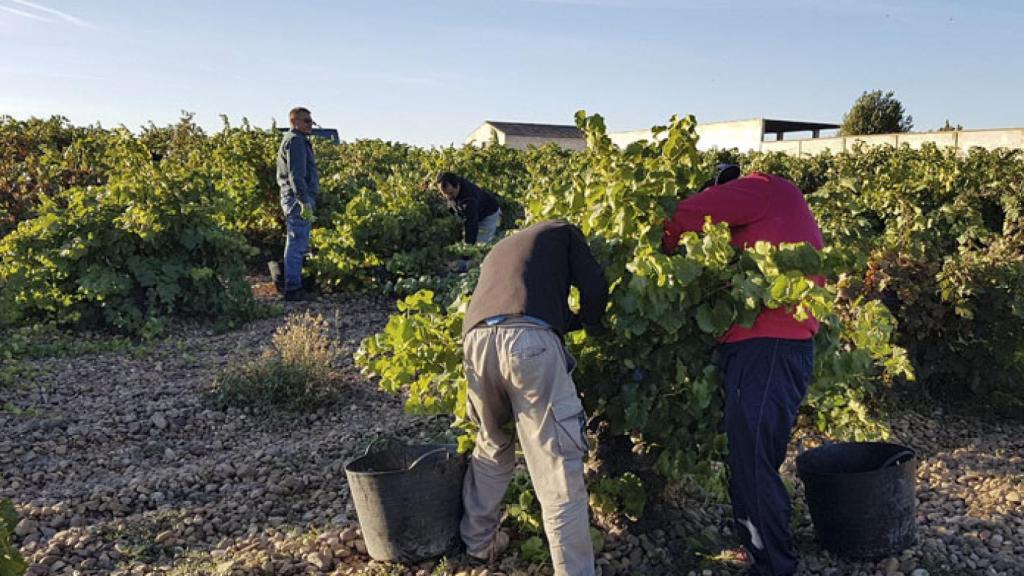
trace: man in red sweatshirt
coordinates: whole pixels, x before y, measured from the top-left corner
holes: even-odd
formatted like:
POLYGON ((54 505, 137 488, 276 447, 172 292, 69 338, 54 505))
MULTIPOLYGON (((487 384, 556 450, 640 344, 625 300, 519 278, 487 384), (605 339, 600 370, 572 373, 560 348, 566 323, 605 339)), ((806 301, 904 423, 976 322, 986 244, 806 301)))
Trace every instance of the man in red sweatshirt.
MULTIPOLYGON (((737 529, 753 561, 752 573, 775 576, 795 574, 799 563, 789 528, 791 501, 779 474, 799 406, 805 395, 811 376, 814 358, 813 339, 819 324, 813 317, 798 322, 790 309, 764 309, 750 328, 733 325, 720 340, 719 361, 726 393, 725 421, 729 450, 727 462, 730 471, 729 488, 737 529)), ((673 217, 665 223, 662 247, 667 254, 675 251, 682 232, 702 230, 706 217, 729 224, 733 245, 741 249, 763 240, 774 244, 806 242, 820 250, 823 246, 822 234, 800 190, 792 182, 776 176, 756 172, 743 177, 735 165, 719 165, 716 178, 695 195, 679 202, 673 217)))

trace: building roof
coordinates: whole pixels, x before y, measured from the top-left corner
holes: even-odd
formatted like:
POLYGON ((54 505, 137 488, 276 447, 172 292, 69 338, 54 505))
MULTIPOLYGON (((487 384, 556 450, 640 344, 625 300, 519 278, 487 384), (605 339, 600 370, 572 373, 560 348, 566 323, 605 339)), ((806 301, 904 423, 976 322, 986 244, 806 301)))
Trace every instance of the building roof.
POLYGON ((793 132, 836 129, 840 128, 840 125, 825 123, 808 122, 781 120, 763 119, 765 133, 793 132))
POLYGON ((583 139, 584 135, 576 126, 570 125, 561 125, 511 122, 487 121, 485 122, 509 136, 520 136, 546 138, 573 139, 583 139))

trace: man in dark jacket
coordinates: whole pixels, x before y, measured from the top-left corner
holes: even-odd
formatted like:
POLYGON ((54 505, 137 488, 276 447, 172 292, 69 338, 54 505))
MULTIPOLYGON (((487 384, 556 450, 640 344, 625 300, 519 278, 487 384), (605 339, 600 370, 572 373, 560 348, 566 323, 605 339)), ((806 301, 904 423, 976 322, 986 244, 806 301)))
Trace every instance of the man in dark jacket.
POLYGON ((500 208, 494 196, 490 191, 481 188, 469 180, 450 172, 441 172, 437 179, 437 187, 449 204, 449 208, 461 218, 464 224, 464 241, 468 244, 480 243, 485 244, 492 241, 500 222, 501 213, 500 208))
POLYGON ((312 133, 314 124, 309 109, 298 107, 289 111, 290 130, 284 134, 277 158, 277 179, 280 190, 280 201, 286 222, 287 236, 283 259, 285 299, 291 301, 307 300, 313 298, 302 290, 302 264, 309 247, 309 238, 319 187, 319 178, 311 144, 308 138, 312 133))
POLYGON ((593 333, 599 332, 608 297, 608 284, 579 229, 563 221, 549 221, 533 225, 496 243, 482 263, 480 278, 463 322, 464 355, 468 380, 467 415, 479 428, 463 490, 464 513, 460 532, 471 557, 492 560, 508 545, 508 536, 499 530, 499 507, 513 473, 516 452, 507 426, 513 422, 542 511, 556 576, 593 576, 595 567, 589 528, 588 500, 583 475, 583 460, 589 448, 585 433, 585 415, 571 375, 575 362, 563 347, 562 335, 582 327, 593 333), (580 291, 580 311, 573 314, 567 303, 571 285, 580 291))

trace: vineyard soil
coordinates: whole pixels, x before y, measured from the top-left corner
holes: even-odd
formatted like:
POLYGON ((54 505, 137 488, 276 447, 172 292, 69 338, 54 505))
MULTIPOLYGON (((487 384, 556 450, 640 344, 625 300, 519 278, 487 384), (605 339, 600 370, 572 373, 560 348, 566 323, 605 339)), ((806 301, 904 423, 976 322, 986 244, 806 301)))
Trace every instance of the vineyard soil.
MULTIPOLYGON (((342 467, 379 434, 422 439, 447 429, 448 417, 417 417, 404 414, 401 399, 381 392, 353 366, 352 354, 362 338, 381 329, 395 305, 389 300, 341 294, 312 305, 288 305, 286 316, 310 308, 324 316, 345 352, 333 371, 345 390, 336 402, 312 413, 265 417, 212 407, 207 396, 212 379, 229 363, 257 355, 285 318, 261 319, 233 332, 214 334, 205 327, 176 322, 159 342, 137 350, 29 360, 32 376, 4 394, 0 416, 0 498, 14 498, 21 517, 14 541, 30 564, 29 574, 426 574, 445 571, 435 564, 405 568, 367 565, 342 467)), ((794 488, 796 531, 804 563, 801 574, 864 575, 1024 574, 1024 425, 966 419, 927 405, 888 416, 894 440, 913 446, 922 456, 918 480, 919 543, 900 557, 852 565, 827 555, 816 546, 790 457, 784 475, 794 488)), ((671 494, 662 513, 669 521, 643 533, 628 530, 609 534, 598 562, 603 576, 633 574, 740 574, 717 556, 731 544, 727 503, 694 495, 671 494)), ((501 565, 501 574, 543 574, 544 569, 512 556, 501 565)), ((457 557, 446 563, 451 574, 467 569, 457 557)))

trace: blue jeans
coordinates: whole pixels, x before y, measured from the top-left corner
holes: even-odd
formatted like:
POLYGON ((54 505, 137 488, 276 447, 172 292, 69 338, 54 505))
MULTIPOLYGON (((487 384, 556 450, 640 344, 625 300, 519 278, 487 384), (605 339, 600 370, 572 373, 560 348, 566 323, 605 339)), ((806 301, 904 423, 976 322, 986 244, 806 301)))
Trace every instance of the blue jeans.
POLYGON ((725 421, 729 452, 726 461, 730 472, 729 489, 737 531, 754 560, 753 574, 784 576, 795 574, 799 564, 789 527, 791 508, 789 495, 779 474, 799 407, 806 393, 814 363, 813 340, 789 340, 773 338, 756 338, 719 346, 719 360, 726 392, 725 421))
POLYGON ((311 222, 303 218, 301 214, 301 205, 293 200, 289 202, 282 200, 282 207, 285 213, 287 236, 283 259, 285 293, 292 292, 302 288, 302 268, 304 257, 309 251, 309 242, 311 222))

